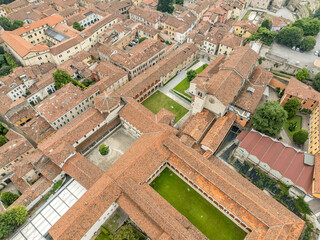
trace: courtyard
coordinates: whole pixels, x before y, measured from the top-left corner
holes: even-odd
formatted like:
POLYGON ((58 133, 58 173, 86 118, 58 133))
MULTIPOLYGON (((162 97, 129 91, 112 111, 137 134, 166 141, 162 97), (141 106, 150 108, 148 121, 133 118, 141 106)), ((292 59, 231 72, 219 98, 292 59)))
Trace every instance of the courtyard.
POLYGON ((222 240, 243 240, 248 233, 245 232, 226 216, 216 208, 185 182, 181 179, 169 169, 165 168, 161 173, 150 185, 165 199, 183 215, 196 227, 205 235, 210 239, 215 240, 217 239, 222 240))
POLYGON ((163 108, 164 108, 176 115, 175 122, 178 122, 188 111, 187 109, 179 104, 169 97, 167 96, 163 93, 159 91, 157 91, 144 101, 142 102, 142 106, 143 105, 155 114, 156 114, 163 108))
POLYGON ((104 171, 105 171, 113 165, 120 157, 137 139, 129 133, 123 128, 122 127, 118 129, 108 137, 98 144, 92 150, 87 153, 85 157, 86 157, 97 166, 104 171), (110 147, 110 152, 106 155, 104 156, 99 153, 99 147, 101 144, 105 144, 105 145, 110 147))

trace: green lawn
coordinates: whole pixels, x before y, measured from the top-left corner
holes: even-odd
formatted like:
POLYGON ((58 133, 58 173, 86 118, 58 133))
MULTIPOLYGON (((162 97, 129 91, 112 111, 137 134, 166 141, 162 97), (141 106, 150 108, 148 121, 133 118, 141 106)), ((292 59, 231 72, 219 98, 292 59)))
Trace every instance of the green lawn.
POLYGON ((242 19, 243 20, 248 20, 249 14, 250 16, 251 11, 247 11, 247 13, 245 15, 242 19))
POLYGON ((191 187, 170 170, 167 167, 150 185, 163 197, 205 235, 212 240, 243 240, 247 234, 227 217, 204 198, 191 187))
POLYGON ((302 117, 297 115, 296 116, 292 118, 287 120, 284 124, 285 131, 286 131, 289 136, 289 137, 293 138, 293 134, 299 130, 301 129, 302 125, 302 117), (289 122, 292 121, 293 121, 297 123, 296 128, 295 127, 294 131, 290 131, 289 128, 289 122))
MULTIPOLYGON (((185 78, 178 84, 174 87, 174 91, 175 90, 178 92, 191 99, 193 97, 184 92, 190 87, 190 82, 187 77, 185 78)), ((201 73, 208 65, 207 64, 203 64, 202 66, 195 70, 197 74, 201 73)))
POLYGON ((176 102, 172 99, 161 92, 157 91, 144 101, 142 102, 142 106, 143 105, 154 113, 156 114, 163 108, 164 108, 176 115, 175 121, 178 122, 188 111, 188 110, 176 102))

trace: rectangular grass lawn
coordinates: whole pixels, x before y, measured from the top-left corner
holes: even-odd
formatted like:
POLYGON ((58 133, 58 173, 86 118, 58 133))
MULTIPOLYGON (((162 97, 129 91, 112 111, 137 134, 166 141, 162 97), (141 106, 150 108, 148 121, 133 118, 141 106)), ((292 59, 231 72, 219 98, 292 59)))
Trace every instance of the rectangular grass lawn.
POLYGON ((212 240, 243 240, 247 234, 246 232, 239 227, 191 187, 168 168, 165 168, 162 172, 150 185, 152 187, 165 199, 183 215, 208 238, 212 240))
POLYGON ((157 91, 144 101, 142 102, 142 106, 143 105, 154 113, 156 114, 163 108, 164 108, 176 115, 175 121, 178 122, 188 111, 188 110, 176 102, 172 99, 161 92, 157 91))
POLYGON ((294 118, 289 119, 284 123, 284 127, 286 131, 289 136, 289 137, 293 138, 293 134, 301 129, 302 125, 302 117, 297 115, 293 117, 294 118), (291 121, 296 122, 296 129, 295 127, 294 131, 290 131, 289 128, 289 122, 291 121))

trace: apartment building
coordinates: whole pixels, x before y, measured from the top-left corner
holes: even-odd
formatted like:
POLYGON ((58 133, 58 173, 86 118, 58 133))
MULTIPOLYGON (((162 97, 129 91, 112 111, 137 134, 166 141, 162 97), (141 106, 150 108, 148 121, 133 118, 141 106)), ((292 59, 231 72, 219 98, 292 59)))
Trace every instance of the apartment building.
POLYGON ((139 22, 145 25, 148 25, 156 29, 158 29, 160 26, 160 18, 164 14, 156 10, 146 7, 132 6, 129 11, 129 18, 136 22, 139 22))
POLYGON ((39 113, 40 115, 44 117, 53 128, 57 130, 68 124, 84 112, 88 110, 94 103, 94 98, 99 94, 99 90, 94 86, 87 89, 83 91, 77 87, 70 83, 69 83, 44 100, 38 105, 35 106, 35 108, 39 113))
POLYGON ((72 27, 72 26, 74 22, 78 22, 79 23, 81 27, 86 28, 92 25, 107 15, 105 12, 99 10, 99 9, 91 7, 91 8, 85 10, 78 13, 67 19, 67 24, 72 27))
POLYGON ((66 20, 57 14, 51 16, 30 24, 27 24, 20 28, 13 31, 5 31, 1 36, 4 41, 4 48, 8 51, 24 66, 33 65, 40 65, 49 62, 59 65, 70 58, 77 53, 83 50, 88 50, 94 46, 98 41, 98 35, 115 23, 119 21, 118 17, 114 15, 108 15, 103 18, 83 31, 79 32, 65 24, 66 20))
POLYGON ((248 20, 240 20, 242 21, 238 21, 234 24, 234 28, 233 33, 241 37, 249 38, 258 28, 259 27, 250 21, 248 20))

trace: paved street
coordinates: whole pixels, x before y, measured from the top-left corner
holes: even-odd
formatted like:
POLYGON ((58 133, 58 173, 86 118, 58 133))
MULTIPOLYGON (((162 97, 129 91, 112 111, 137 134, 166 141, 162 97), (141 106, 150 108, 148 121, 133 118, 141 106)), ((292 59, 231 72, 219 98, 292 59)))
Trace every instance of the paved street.
POLYGON ((293 22, 294 22, 296 18, 294 14, 291 11, 284 7, 284 8, 279 9, 276 13, 270 11, 266 11, 267 14, 271 15, 285 18, 293 22))

